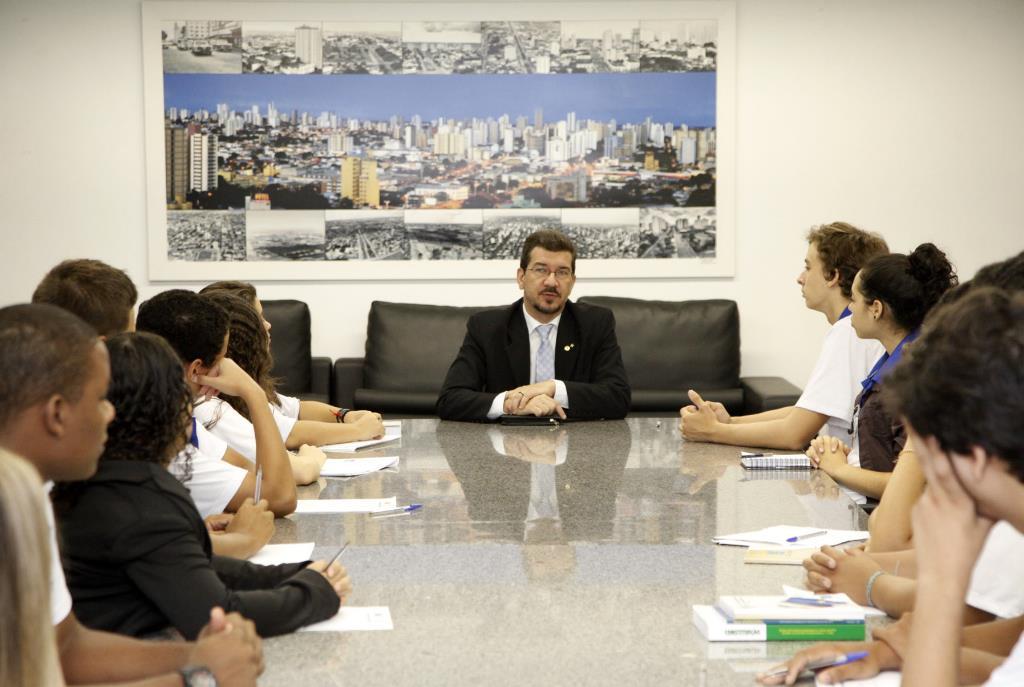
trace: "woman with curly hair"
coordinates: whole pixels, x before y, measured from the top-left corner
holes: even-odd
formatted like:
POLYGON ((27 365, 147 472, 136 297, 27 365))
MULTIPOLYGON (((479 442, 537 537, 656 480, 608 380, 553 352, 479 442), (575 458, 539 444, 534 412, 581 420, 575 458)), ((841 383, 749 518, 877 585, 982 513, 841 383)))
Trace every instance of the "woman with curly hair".
MULTIPOLYGON (((269 342, 270 325, 262 317, 262 309, 251 285, 241 282, 219 282, 205 287, 199 294, 225 309, 230 315, 230 331, 227 355, 253 378, 263 388, 280 424, 287 418, 293 422, 290 431, 284 438, 287 447, 294 448, 304 444, 319 445, 342 443, 383 437, 383 426, 379 414, 367 411, 352 411, 336 408, 320 402, 306 401, 276 393, 276 381, 271 375, 273 363, 269 342)), ((243 416, 248 417, 248 409, 238 398, 225 397, 226 401, 243 416)))
POLYGON ((112 376, 108 398, 117 411, 96 474, 87 481, 59 484, 54 494, 55 508, 62 527, 66 576, 78 617, 86 626, 141 637, 173 628, 192 640, 206 623, 213 606, 237 612, 253 621, 260 636, 278 635, 333 616, 350 588, 347 572, 335 563, 328 570, 324 562, 263 566, 213 554, 207 529, 186 488, 166 469, 173 458, 188 445, 191 428, 191 397, 175 351, 159 336, 143 333, 118 335, 108 340, 112 376))

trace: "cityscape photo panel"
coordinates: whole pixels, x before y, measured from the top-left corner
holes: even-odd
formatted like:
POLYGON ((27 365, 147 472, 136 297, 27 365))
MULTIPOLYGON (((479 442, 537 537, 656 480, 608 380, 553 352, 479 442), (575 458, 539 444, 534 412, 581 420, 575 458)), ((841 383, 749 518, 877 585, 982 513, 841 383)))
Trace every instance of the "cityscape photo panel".
POLYGON ((166 17, 175 5, 146 3, 151 56, 159 39, 159 84, 147 84, 147 98, 158 91, 163 144, 151 165, 150 196, 162 181, 159 208, 151 208, 151 267, 155 275, 264 277, 283 267, 317 279, 378 274, 382 278, 459 278, 482 273, 476 264, 517 259, 524 237, 538 229, 559 229, 574 239, 581 260, 618 268, 614 274, 698 274, 688 266, 714 266, 718 274, 732 273, 722 254, 718 118, 720 17, 580 18, 530 21, 310 20, 309 4, 300 19, 166 17))

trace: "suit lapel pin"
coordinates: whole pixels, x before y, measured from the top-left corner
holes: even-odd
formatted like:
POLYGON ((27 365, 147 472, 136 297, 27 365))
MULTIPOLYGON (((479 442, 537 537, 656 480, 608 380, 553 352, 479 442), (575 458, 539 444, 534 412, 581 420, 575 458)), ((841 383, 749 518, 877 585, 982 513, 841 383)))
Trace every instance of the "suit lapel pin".
POLYGON ((575 345, 574 343, 571 343, 564 346, 564 351, 568 352, 572 349, 573 349, 575 345))

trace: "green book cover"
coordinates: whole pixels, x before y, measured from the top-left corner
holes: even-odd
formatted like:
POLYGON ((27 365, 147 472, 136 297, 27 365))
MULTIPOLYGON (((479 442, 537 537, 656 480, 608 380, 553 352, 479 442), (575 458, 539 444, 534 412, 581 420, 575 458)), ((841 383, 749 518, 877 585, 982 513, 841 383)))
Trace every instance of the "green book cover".
POLYGON ((831 623, 829 624, 766 624, 766 640, 771 641, 865 641, 865 625, 861 623, 831 623))

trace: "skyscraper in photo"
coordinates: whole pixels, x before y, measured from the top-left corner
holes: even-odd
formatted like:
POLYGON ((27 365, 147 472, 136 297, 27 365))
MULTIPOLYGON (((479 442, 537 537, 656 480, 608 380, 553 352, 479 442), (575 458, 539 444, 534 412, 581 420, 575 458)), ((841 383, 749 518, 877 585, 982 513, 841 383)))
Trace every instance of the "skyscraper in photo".
POLYGON ((312 65, 317 69, 323 69, 323 46, 322 33, 319 26, 304 26, 295 28, 295 54, 303 63, 312 65))
POLYGON ((189 136, 187 130, 182 127, 166 125, 165 130, 165 186, 167 202, 178 202, 183 201, 189 190, 189 136))
POLYGON ((354 157, 344 158, 341 171, 341 196, 352 200, 354 207, 379 207, 380 203, 379 183, 377 177, 377 162, 354 157))
POLYGON ((196 133, 189 137, 189 190, 204 191, 211 191, 217 188, 217 135, 196 133))

